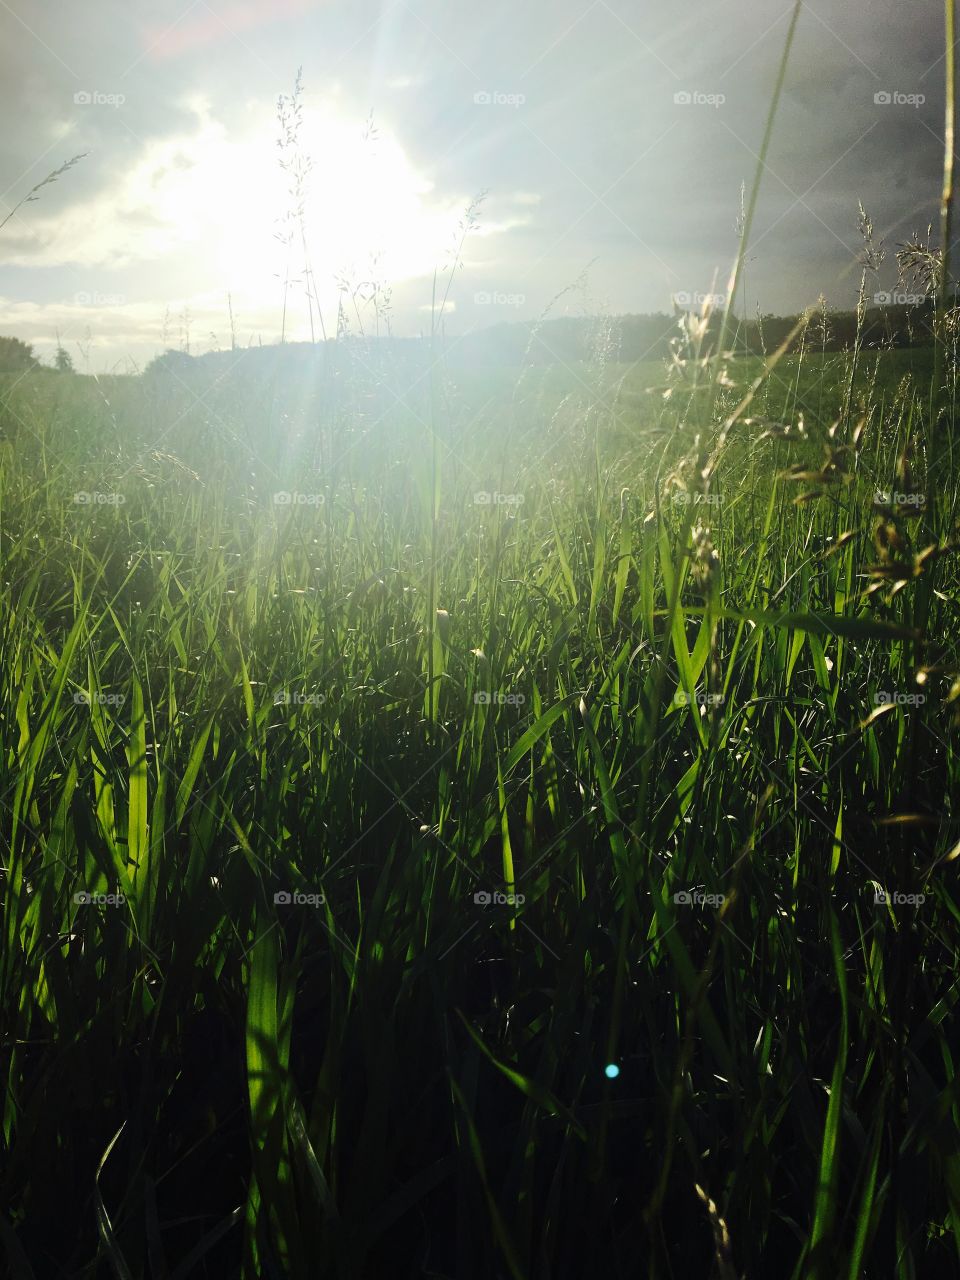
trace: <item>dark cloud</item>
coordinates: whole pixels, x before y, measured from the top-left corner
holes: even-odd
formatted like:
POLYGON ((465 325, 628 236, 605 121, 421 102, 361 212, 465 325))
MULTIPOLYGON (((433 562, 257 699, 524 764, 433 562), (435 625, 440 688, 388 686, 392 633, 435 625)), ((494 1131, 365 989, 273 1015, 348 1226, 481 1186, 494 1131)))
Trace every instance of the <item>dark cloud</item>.
MULTIPOLYGON (((308 94, 360 123, 370 110, 432 188, 427 198, 438 206, 463 201, 483 187, 490 192, 484 216, 498 231, 471 243, 455 321, 465 325, 532 315, 592 260, 592 295, 614 311, 667 309, 672 290, 706 289, 729 271, 741 182, 751 183, 792 7, 776 0, 706 0, 638 6, 619 0, 471 4, 442 0, 222 0, 68 6, 12 0, 0 13, 0 110, 18 125, 0 139, 0 192, 7 209, 68 155, 87 150, 88 158, 6 226, 1 243, 8 266, 0 267, 1 329, 29 320, 31 338, 48 341, 58 320, 56 300, 80 293, 131 298, 131 350, 156 340, 144 317, 184 298, 221 296, 232 283, 214 274, 204 244, 162 234, 171 217, 162 195, 177 167, 197 165, 196 137, 241 139, 270 120, 278 93, 290 91, 300 63, 308 94), (472 303, 475 292, 525 297, 507 313, 493 315, 472 303), (97 218, 117 242, 115 256, 90 241, 97 218), (142 172, 145 190, 157 190, 157 211, 130 189, 130 174, 142 172)), ((895 242, 935 217, 942 160, 943 111, 942 8, 938 0, 851 5, 843 0, 812 0, 802 12, 760 198, 747 280, 749 310, 791 311, 824 291, 835 304, 849 304, 856 287, 857 208, 862 199, 879 231, 895 242)), ((420 327, 417 280, 398 286, 394 320, 401 331, 420 327)), ((115 352, 122 318, 113 308, 103 330, 115 352)), ((323 155, 314 156, 322 200, 336 201, 337 190, 323 189, 323 155)), ((98 309, 85 305, 93 327, 98 309)))

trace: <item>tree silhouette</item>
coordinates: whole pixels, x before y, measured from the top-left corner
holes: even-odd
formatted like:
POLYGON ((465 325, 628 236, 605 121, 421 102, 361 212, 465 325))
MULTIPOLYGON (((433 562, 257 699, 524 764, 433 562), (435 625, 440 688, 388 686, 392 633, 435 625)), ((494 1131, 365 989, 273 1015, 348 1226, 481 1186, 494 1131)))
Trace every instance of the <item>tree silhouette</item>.
POLYGON ((32 346, 15 337, 7 336, 0 336, 0 373, 20 373, 39 367, 39 362, 34 354, 32 346))
POLYGON ((58 345, 54 360, 54 367, 58 373, 71 373, 75 372, 72 358, 69 353, 62 345, 58 345))

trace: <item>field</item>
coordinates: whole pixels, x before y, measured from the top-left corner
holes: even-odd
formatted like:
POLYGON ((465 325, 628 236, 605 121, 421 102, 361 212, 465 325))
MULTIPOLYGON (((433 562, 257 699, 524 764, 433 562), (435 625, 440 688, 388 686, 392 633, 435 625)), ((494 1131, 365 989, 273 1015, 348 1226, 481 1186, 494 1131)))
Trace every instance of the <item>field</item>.
POLYGON ((8 377, 0 391, 0 833, 2 838, 0 1240, 12 1277, 498 1277, 569 1280, 585 1277, 928 1277, 957 1274, 960 1255, 960 1095, 956 1073, 957 817, 958 472, 952 450, 954 366, 922 351, 732 360, 718 392, 689 321, 673 368, 619 366, 602 335, 590 364, 465 375, 424 359, 397 367, 360 342, 313 375, 249 377, 244 361, 138 378, 8 377))

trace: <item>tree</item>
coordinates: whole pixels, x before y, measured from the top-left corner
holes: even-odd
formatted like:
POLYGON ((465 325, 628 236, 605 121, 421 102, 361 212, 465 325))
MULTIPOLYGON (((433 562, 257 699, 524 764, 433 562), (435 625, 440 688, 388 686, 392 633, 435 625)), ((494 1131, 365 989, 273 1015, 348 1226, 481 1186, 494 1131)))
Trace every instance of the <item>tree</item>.
POLYGON ((149 363, 144 371, 145 375, 154 375, 161 374, 181 376, 186 376, 195 365, 195 358, 183 351, 168 349, 149 363))
POLYGON ((62 345, 58 345, 54 360, 54 367, 58 373, 71 373, 75 372, 73 362, 69 352, 62 345))
POLYGON ((15 337, 7 336, 0 336, 0 373, 22 373, 38 367, 39 362, 34 354, 32 346, 15 337))

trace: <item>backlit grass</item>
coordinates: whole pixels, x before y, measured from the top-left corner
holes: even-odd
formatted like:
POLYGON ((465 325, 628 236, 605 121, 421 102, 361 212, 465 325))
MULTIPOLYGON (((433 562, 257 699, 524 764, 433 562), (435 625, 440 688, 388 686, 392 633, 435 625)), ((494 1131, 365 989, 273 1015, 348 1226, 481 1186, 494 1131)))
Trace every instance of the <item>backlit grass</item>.
POLYGON ((818 367, 776 367, 761 395, 720 433, 758 369, 735 361, 715 414, 704 416, 702 391, 678 382, 669 398, 588 367, 559 395, 530 380, 486 403, 472 389, 409 373, 403 398, 373 404, 377 384, 358 363, 339 401, 290 386, 252 397, 238 371, 214 384, 24 380, 3 393, 2 488, 3 1012, 5 1245, 17 1275, 460 1275, 711 1274, 835 1276, 945 1274, 960 1242, 954 1055, 957 765, 949 704, 957 633, 954 470, 928 474, 925 382, 901 376, 889 395, 862 365, 848 411, 835 420, 836 370, 817 416, 818 367), (77 893, 124 896, 122 904, 74 901, 77 893))

